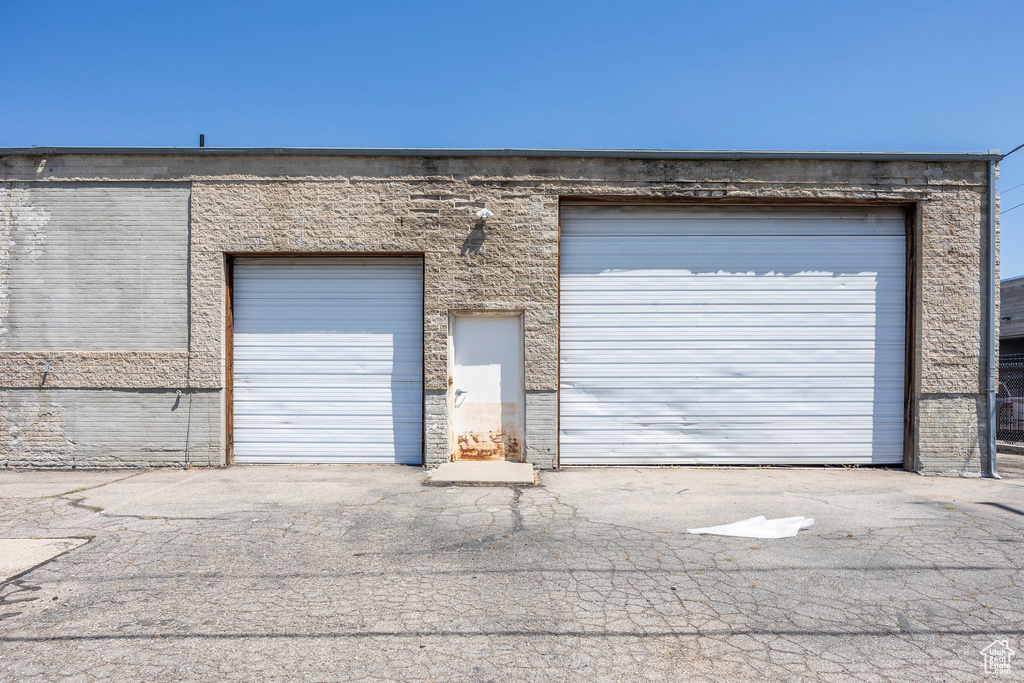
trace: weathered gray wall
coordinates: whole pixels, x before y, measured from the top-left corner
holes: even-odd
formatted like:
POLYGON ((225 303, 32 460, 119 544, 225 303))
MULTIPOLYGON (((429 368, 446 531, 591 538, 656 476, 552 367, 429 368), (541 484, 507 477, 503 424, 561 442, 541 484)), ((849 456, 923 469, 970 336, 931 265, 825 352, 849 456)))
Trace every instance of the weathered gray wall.
POLYGON ((148 466, 217 465, 222 461, 219 427, 222 404, 220 392, 197 392, 179 395, 174 391, 145 391, 94 389, 23 389, 0 391, 0 417, 7 441, 0 455, 1 467, 144 467, 148 466))
MULTIPOLYGON (((53 357, 48 386, 65 387, 86 380, 89 386, 139 389, 190 386, 221 395, 225 374, 225 253, 412 253, 424 256, 425 449, 428 463, 446 460, 449 446, 447 405, 448 321, 452 309, 519 310, 526 316, 527 459, 550 467, 557 451, 558 327, 558 216, 560 199, 576 197, 702 201, 906 202, 920 208, 917 251, 913 418, 918 436, 912 447, 916 467, 924 472, 973 474, 980 471, 984 454, 978 419, 983 406, 982 337, 983 233, 986 202, 986 162, 773 160, 667 161, 589 158, 356 156, 70 155, 40 156, 0 156, 0 181, 8 188, 63 183, 188 182, 191 186, 191 354, 145 351, 107 355, 69 349, 58 354, 0 351, 0 379, 5 387, 38 381, 40 364, 53 357), (485 206, 495 213, 483 231, 477 227, 474 212, 485 206)), ((223 412, 210 416, 209 433, 223 435, 223 412)))
POLYGON ((0 338, 0 348, 12 350, 126 350, 149 351, 185 350, 187 346, 187 297, 188 187, 103 185, 20 185, 12 185, 5 193, 5 209, 11 216, 2 235, 10 244, 6 331, 0 338))
POLYGON ((181 184, 105 183, 9 183, 0 188, 0 239, 7 248, 0 276, 0 350, 3 375, 0 421, 5 424, 0 459, 5 466, 69 467, 115 467, 220 462, 220 437, 210 439, 220 423, 220 392, 192 396, 193 430, 186 454, 189 396, 183 409, 173 388, 186 386, 183 369, 187 358, 189 305, 188 290, 189 186, 181 184))

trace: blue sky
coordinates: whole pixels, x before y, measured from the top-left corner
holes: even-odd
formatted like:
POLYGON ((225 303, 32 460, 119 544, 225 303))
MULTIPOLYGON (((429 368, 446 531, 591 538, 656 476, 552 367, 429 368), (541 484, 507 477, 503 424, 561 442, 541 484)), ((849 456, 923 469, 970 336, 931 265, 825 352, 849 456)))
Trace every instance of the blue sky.
MULTIPOLYGON (((192 146, 203 131, 209 146, 526 147, 964 151, 1009 150, 1024 141, 1024 2, 838 2, 635 2, 365 2, 76 2, 8 0, 0 11, 6 68, 0 71, 0 146, 57 145, 192 146)), ((1003 217, 1003 278, 1024 274, 1024 206, 1003 217)), ((1023 150, 1004 161, 1000 183, 1004 210, 1024 202, 1024 173, 1023 150)))

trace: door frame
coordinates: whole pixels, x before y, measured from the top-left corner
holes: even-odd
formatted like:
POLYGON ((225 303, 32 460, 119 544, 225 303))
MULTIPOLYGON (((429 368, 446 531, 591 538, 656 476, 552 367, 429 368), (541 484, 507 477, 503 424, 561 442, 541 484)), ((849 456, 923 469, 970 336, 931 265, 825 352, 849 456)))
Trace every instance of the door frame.
POLYGON ((526 409, 526 374, 525 359, 526 355, 525 330, 525 311, 521 309, 450 309, 448 313, 448 333, 447 337, 448 357, 446 400, 449 443, 448 452, 448 462, 455 462, 454 458, 457 440, 453 389, 455 365, 455 318, 460 317, 499 318, 518 318, 519 328, 520 356, 519 360, 521 377, 523 381, 519 396, 519 403, 522 408, 520 412, 521 462, 527 462, 526 409))

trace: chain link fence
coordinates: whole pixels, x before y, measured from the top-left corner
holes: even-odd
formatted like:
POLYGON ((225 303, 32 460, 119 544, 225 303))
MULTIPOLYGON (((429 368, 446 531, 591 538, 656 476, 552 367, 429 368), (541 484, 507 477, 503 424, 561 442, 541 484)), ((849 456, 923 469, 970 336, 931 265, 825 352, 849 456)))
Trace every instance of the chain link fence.
POLYGON ((997 440, 1014 443, 1024 443, 1024 354, 1000 355, 999 370, 999 382, 996 405, 997 440))

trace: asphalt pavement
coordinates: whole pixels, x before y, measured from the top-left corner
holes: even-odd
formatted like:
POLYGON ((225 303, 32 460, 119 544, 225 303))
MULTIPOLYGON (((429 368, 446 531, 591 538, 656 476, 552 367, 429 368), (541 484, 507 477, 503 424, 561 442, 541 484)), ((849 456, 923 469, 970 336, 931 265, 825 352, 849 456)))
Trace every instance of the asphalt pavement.
POLYGON ((1024 680, 1024 655, 1012 660, 1008 679, 985 674, 982 650, 996 640, 1024 654, 1024 478, 1018 461, 1000 455, 1008 476, 1002 480, 925 477, 898 470, 842 468, 593 468, 541 473, 539 487, 426 487, 423 469, 394 466, 238 466, 224 469, 99 472, 0 472, 0 538, 89 540, 0 584, 0 681, 890 681, 1024 680), (816 524, 794 538, 766 540, 690 535, 685 530, 758 516, 812 516, 816 524))

